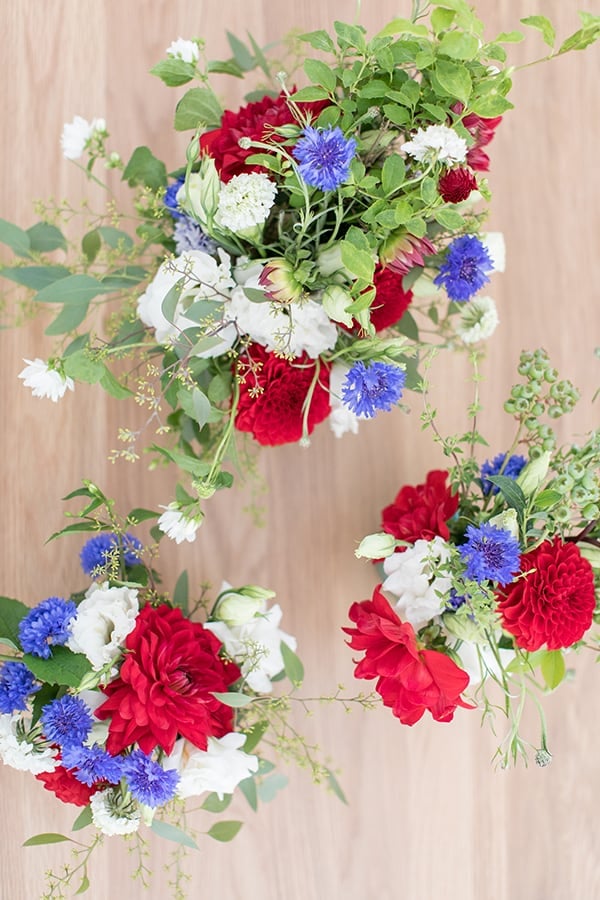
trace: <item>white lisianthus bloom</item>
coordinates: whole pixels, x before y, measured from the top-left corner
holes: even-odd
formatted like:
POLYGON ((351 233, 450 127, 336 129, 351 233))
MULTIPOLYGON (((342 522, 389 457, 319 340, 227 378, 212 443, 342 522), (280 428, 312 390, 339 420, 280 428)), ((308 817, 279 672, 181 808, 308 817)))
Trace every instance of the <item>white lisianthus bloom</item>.
POLYGON ((494 271, 501 272, 505 272, 506 256, 506 247, 503 232, 482 232, 479 236, 481 241, 488 251, 493 264, 494 271))
POLYGON ((433 570, 437 564, 447 561, 450 556, 449 546, 441 537, 437 536, 431 541, 418 539, 413 546, 386 558, 383 564, 384 571, 387 577, 381 587, 394 595, 397 599, 394 607, 400 618, 410 623, 417 631, 445 609, 445 599, 450 593, 452 582, 450 576, 438 575, 434 577, 433 570))
POLYGON ((203 513, 193 517, 186 516, 181 510, 177 502, 173 502, 166 506, 160 506, 166 511, 158 518, 158 525, 159 529, 178 544, 182 543, 183 541, 192 542, 196 539, 196 534, 203 520, 203 513))
POLYGON ((215 222, 219 227, 228 229, 234 233, 242 233, 265 222, 274 203, 277 191, 275 183, 264 173, 244 173, 232 177, 228 183, 221 185, 215 222))
POLYGON ((185 311, 197 300, 211 300, 220 306, 215 306, 216 315, 221 317, 221 328, 219 320, 215 322, 214 335, 218 340, 214 346, 196 355, 203 357, 214 357, 224 353, 230 349, 237 337, 237 331, 234 325, 225 321, 222 303, 229 298, 230 290, 235 284, 231 276, 231 262, 228 253, 219 249, 219 262, 206 252, 198 250, 185 252, 175 259, 165 261, 160 267, 152 281, 138 300, 137 313, 142 322, 149 327, 154 328, 157 342, 161 344, 167 343, 185 329, 193 327, 198 324, 185 316, 185 311), (168 292, 177 285, 179 294, 173 317, 173 322, 169 322, 163 313, 163 302, 168 292))
POLYGON ((456 329, 457 334, 465 344, 474 344, 487 339, 493 334, 499 323, 499 319, 495 302, 490 296, 480 296, 473 298, 470 302, 463 305, 456 329))
POLYGON ((78 605, 76 617, 70 621, 71 636, 67 642, 69 649, 76 653, 84 654, 91 664, 94 671, 98 671, 111 662, 120 654, 126 638, 133 630, 139 609, 138 594, 137 590, 124 587, 110 587, 107 582, 101 585, 93 584, 87 591, 84 600, 78 605))
POLYGON ((104 119, 100 118, 93 119, 91 123, 80 116, 75 116, 72 122, 64 124, 61 139, 61 146, 64 157, 71 160, 75 160, 81 157, 88 143, 95 133, 102 134, 106 132, 106 124, 104 119))
POLYGON ((224 645, 227 654, 240 666, 242 674, 250 688, 258 693, 269 693, 272 689, 271 679, 285 668, 280 646, 282 641, 294 652, 297 645, 296 639, 278 628, 283 613, 278 603, 267 609, 264 601, 261 611, 256 613, 254 617, 243 625, 231 627, 222 621, 208 622, 204 627, 214 633, 224 645))
POLYGON ((34 360, 23 359, 28 365, 19 373, 18 377, 23 380, 25 386, 31 388, 33 397, 48 398, 55 402, 64 396, 67 390, 74 391, 74 383, 72 378, 64 375, 56 369, 52 368, 42 360, 38 358, 34 360))
MULTIPOLYGON (((477 643, 463 639, 458 646, 454 648, 460 660, 459 666, 469 675, 469 687, 473 687, 490 676, 498 678, 501 674, 501 669, 496 656, 488 644, 477 643)), ((515 651, 510 649, 497 649, 502 666, 506 667, 515 657, 515 651)))
POLYGON ((435 161, 445 162, 449 165, 465 161, 467 152, 467 144, 465 139, 461 137, 451 128, 444 125, 431 125, 425 128, 419 128, 410 141, 403 143, 400 149, 420 162, 428 163, 435 161))
POLYGON ((328 420, 331 430, 337 438, 348 432, 358 434, 359 419, 341 399, 342 387, 349 369, 344 363, 334 362, 330 371, 330 382, 329 386, 331 411, 328 420))
POLYGON ((49 747, 44 748, 26 740, 20 741, 17 737, 17 724, 20 720, 20 715, 0 714, 0 758, 4 764, 21 771, 28 771, 35 775, 54 771, 59 763, 57 759, 57 749, 49 747))
POLYGON ((181 741, 182 747, 176 747, 173 754, 164 763, 165 769, 177 768, 180 778, 177 788, 177 796, 183 799, 194 796, 198 796, 206 792, 215 792, 221 800, 224 795, 233 793, 238 784, 258 770, 258 756, 245 753, 242 749, 247 737, 237 732, 232 732, 220 738, 208 737, 207 751, 198 750, 187 742, 181 741))
POLYGON ((103 833, 109 836, 130 834, 139 830, 141 818, 139 809, 133 809, 129 815, 119 814, 116 798, 116 793, 114 789, 110 789, 95 792, 90 799, 90 806, 94 825, 103 833))
POLYGON ((194 41, 184 39, 180 37, 177 40, 172 42, 166 50, 166 52, 170 57, 180 59, 188 63, 195 63, 199 58, 199 49, 198 44, 194 41))

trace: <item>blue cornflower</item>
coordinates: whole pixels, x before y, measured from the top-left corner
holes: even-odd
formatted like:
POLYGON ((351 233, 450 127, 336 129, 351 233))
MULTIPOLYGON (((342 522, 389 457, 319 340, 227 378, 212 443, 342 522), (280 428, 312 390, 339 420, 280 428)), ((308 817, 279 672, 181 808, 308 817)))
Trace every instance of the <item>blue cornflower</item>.
POLYGON ((488 523, 484 523, 478 527, 469 525, 466 532, 467 542, 458 548, 461 556, 466 565, 465 577, 480 582, 488 579, 503 585, 510 583, 513 579, 513 575, 519 571, 520 565, 520 548, 518 540, 507 530, 496 527, 488 523))
POLYGON ((454 240, 449 246, 446 258, 440 267, 439 273, 434 280, 434 284, 444 286, 450 300, 458 302, 468 301, 489 279, 487 272, 492 271, 494 267, 492 260, 487 249, 476 235, 463 235, 454 240))
POLYGON ((175 769, 166 770, 140 749, 133 751, 129 756, 124 758, 122 764, 122 772, 131 793, 137 801, 151 807, 155 807, 165 803, 173 798, 179 779, 179 775, 175 769))
POLYGON ((85 543, 80 552, 80 560, 83 571, 90 576, 106 566, 112 554, 116 548, 121 547, 123 552, 123 559, 125 566, 132 567, 138 563, 143 546, 141 542, 129 532, 119 538, 114 532, 103 532, 91 538, 85 543))
POLYGON ((181 219, 183 215, 177 202, 177 193, 185 182, 185 176, 182 175, 166 189, 163 201, 164 206, 175 220, 181 219))
POLYGON ((87 738, 93 723, 90 711, 86 703, 79 697, 68 694, 53 701, 44 707, 41 716, 45 737, 51 742, 62 746, 81 746, 87 738))
POLYGON ((463 595, 459 595, 455 589, 451 587, 450 593, 446 601, 448 609, 454 611, 458 610, 465 603, 467 598, 463 595))
POLYGON ((206 235, 198 223, 186 215, 181 215, 176 223, 174 229, 174 236, 176 247, 176 253, 180 255, 185 252, 189 251, 198 250, 211 254, 215 251, 217 245, 213 239, 206 235))
MULTIPOLYGON (((486 460, 481 467, 482 490, 485 496, 491 492, 495 495, 499 490, 498 486, 492 484, 488 479, 489 476, 494 476, 498 474, 504 464, 506 453, 500 453, 494 457, 492 461, 486 460)), ((526 464, 526 459, 519 455, 511 455, 501 474, 512 479, 516 479, 526 464)))
POLYGON ((342 387, 342 401, 355 415, 366 418, 373 417, 378 410, 389 411, 401 398, 406 378, 405 372, 397 365, 380 362, 374 362, 367 366, 360 360, 348 372, 342 387))
POLYGON ((66 747, 62 750, 62 762, 65 768, 75 771, 71 772, 77 780, 89 786, 99 781, 106 781, 112 784, 117 784, 121 779, 122 757, 113 757, 95 743, 92 747, 80 746, 75 745, 66 747))
POLYGON ((26 709, 29 696, 40 689, 40 685, 36 683, 36 679, 24 663, 16 661, 6 661, 0 669, 0 713, 12 715, 15 711, 22 711, 26 709))
POLYGON ((323 129, 316 129, 307 125, 303 131, 303 136, 297 143, 293 150, 293 155, 299 162, 299 173, 306 184, 327 191, 335 190, 338 186, 348 179, 351 163, 356 151, 356 141, 352 138, 346 139, 339 127, 323 129))
POLYGON ((74 602, 55 597, 50 597, 43 601, 26 615, 19 624, 19 640, 24 651, 45 659, 51 658, 51 645, 60 645, 65 644, 71 635, 69 623, 76 615, 76 606, 74 602))

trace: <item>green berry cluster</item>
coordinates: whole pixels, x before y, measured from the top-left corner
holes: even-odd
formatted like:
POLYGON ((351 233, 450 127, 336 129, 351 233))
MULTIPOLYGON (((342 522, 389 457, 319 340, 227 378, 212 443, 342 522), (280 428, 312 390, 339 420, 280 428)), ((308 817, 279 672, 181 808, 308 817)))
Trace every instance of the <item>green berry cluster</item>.
POLYGON ((553 511, 554 518, 565 524, 571 519, 573 508, 577 509, 579 517, 585 521, 594 521, 600 517, 600 431, 594 431, 582 447, 572 447, 554 467, 557 472, 557 476, 550 486, 562 495, 562 500, 557 509, 553 511))

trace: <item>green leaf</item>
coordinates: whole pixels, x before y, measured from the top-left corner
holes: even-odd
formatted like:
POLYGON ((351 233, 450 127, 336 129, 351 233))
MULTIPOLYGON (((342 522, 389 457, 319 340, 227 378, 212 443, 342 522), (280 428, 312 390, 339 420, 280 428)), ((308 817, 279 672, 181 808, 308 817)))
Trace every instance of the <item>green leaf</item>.
POLYGON ((37 302, 75 304, 86 304, 97 295, 106 293, 106 289, 96 278, 85 274, 74 274, 60 279, 40 290, 33 299, 37 302))
POLYGON ((182 59, 174 58, 169 58, 159 62, 150 69, 150 73, 160 78, 167 87, 176 87, 187 83, 195 77, 196 68, 194 64, 187 62, 182 59))
POLYGON ((362 51, 366 51, 366 43, 364 35, 365 31, 362 27, 347 24, 339 21, 334 21, 334 28, 338 37, 338 45, 343 48, 346 47, 352 47, 362 51))
POLYGON ((51 252, 57 249, 67 250, 67 243, 65 238, 60 229, 56 226, 44 222, 40 222, 26 230, 29 237, 31 250, 39 253, 51 252))
POLYGON ((199 324, 204 322, 208 319, 214 320, 222 317, 224 308, 223 304, 209 299, 195 301, 185 312, 186 318, 194 322, 199 324))
POLYGON ((483 117, 494 117, 503 114, 510 109, 514 108, 514 105, 498 92, 491 92, 472 101, 470 105, 470 111, 475 113, 483 117))
POLYGON ((434 217, 436 221, 446 229, 450 231, 455 231, 463 227, 464 223, 463 217, 456 211, 450 208, 442 208, 434 211, 434 217))
POLYGON ((326 769, 327 775, 327 779, 328 785, 334 794, 346 805, 348 805, 348 801, 335 775, 330 769, 326 769))
POLYGON ((254 66, 258 65, 262 70, 270 81, 272 76, 269 63, 262 50, 253 37, 248 31, 247 36, 255 56, 254 62, 254 66))
POLYGON ((223 704, 232 708, 241 708, 247 706, 252 702, 253 698, 245 693, 231 691, 233 692, 211 692, 213 696, 223 704))
POLYGON ((127 520, 138 525, 141 522, 156 518, 160 515, 158 512, 144 508, 134 508, 128 513, 127 520))
POLYGON ((274 773, 264 780, 258 787, 258 791, 259 799, 264 803, 270 802, 280 790, 287 786, 288 782, 288 778, 280 773, 274 773))
POLYGON ((472 60, 477 56, 479 49, 479 41, 475 36, 457 30, 445 33, 440 42, 439 47, 439 53, 454 59, 463 60, 472 60))
POLYGON ((564 658, 561 650, 547 650, 542 658, 540 668, 547 686, 550 690, 554 690, 562 681, 564 678, 566 670, 564 658))
POLYGON ((187 834, 181 829, 169 823, 154 818, 151 825, 151 830, 163 839, 169 840, 192 849, 198 850, 199 848, 196 842, 187 834))
POLYGON ((173 594, 173 601, 174 605, 180 608, 186 613, 188 609, 189 585, 189 580, 187 570, 183 570, 179 576, 176 583, 173 594))
POLYGON ((90 887, 90 882, 88 876, 84 873, 80 884, 78 889, 75 893, 75 896, 85 893, 90 887))
POLYGON ((255 66, 255 59, 244 43, 233 34, 227 30, 226 34, 234 59, 243 71, 251 71, 255 66))
POLYGON ((562 497, 561 493, 552 489, 546 489, 538 494, 535 498, 535 506, 539 509, 548 509, 561 501, 562 497))
POLYGON ((230 375, 219 373, 213 377, 208 386, 207 395, 211 403, 217 404, 225 401, 231 396, 231 386, 232 380, 230 375))
POLYGON ((90 263, 94 261, 101 247, 101 239, 97 228, 86 233, 82 239, 81 246, 82 244, 82 251, 90 263))
POLYGON ((329 93, 324 88, 311 86, 303 88, 293 94, 293 100, 296 102, 311 102, 330 98, 329 97, 329 93))
POLYGON ((427 37, 428 32, 426 25, 419 25, 406 18, 396 18, 385 26, 382 30, 377 33, 376 37, 378 38, 397 35, 395 34, 410 34, 423 37, 427 37))
POLYGON ((181 296, 183 286, 185 282, 185 276, 182 276, 172 286, 162 300, 161 309, 162 313, 169 323, 173 324, 177 305, 181 296))
POLYGON ((89 307, 89 303, 85 303, 80 305, 70 304, 66 304, 56 318, 49 324, 45 330, 45 334, 49 336, 54 336, 68 333, 76 329, 85 319, 87 315, 89 307))
MULTIPOLYGON (((104 226, 97 228, 97 233, 106 244, 113 249, 122 249, 126 251, 130 250, 133 246, 133 241, 129 234, 122 230, 111 226, 104 226)), ((139 150, 145 148, 137 148, 139 150)))
POLYGON ((598 27, 581 29, 576 32, 566 39, 561 45, 558 52, 559 55, 574 50, 582 50, 597 40, 599 31, 598 27))
POLYGON ((488 480, 498 487, 509 506, 515 509, 519 517, 522 516, 526 507, 526 499, 521 488, 513 479, 503 475, 496 475, 494 476, 488 476, 488 480))
POLYGON ((53 283, 70 275, 70 270, 63 266, 20 266, 16 267, 0 268, 0 276, 37 291, 53 283))
POLYGON ((408 110, 402 106, 398 106, 393 104, 383 104, 383 112, 386 118, 394 124, 401 126, 407 123, 410 118, 410 114, 408 110))
POLYGON ((304 668, 302 662, 292 649, 283 641, 280 641, 280 648, 284 664, 285 674, 295 687, 300 687, 304 678, 304 668))
POLYGON ((31 248, 30 239, 27 232, 15 225, 3 219, 0 219, 0 243, 6 244, 17 254, 23 256, 28 256, 31 248))
POLYGON ((57 833, 40 833, 24 841, 22 846, 37 846, 46 844, 50 844, 68 841, 72 843, 72 839, 64 835, 57 833))
POLYGON ((76 380, 92 384, 98 382, 103 376, 106 370, 104 363, 99 360, 93 359, 87 350, 79 350, 69 356, 64 362, 64 373, 76 380))
POLYGON ((67 358, 71 354, 88 346, 89 337, 89 333, 84 333, 75 338, 66 348, 63 352, 63 359, 67 358))
POLYGON ((240 78, 244 78, 244 73, 238 64, 234 60, 230 59, 231 60, 216 60, 208 61, 206 69, 208 73, 223 74, 229 75, 240 78))
POLYGON ((256 781, 253 777, 249 777, 239 782, 238 786, 241 791, 242 792, 251 808, 256 812, 258 807, 258 797, 256 781))
POLYGON ((313 84, 319 85, 323 87, 329 92, 333 93, 335 91, 337 80, 335 73, 327 64, 319 60, 313 59, 307 59, 304 64, 304 69, 306 74, 313 84))
POLYGON ((436 35, 450 27, 455 16, 455 12, 451 10, 438 7, 432 11, 430 19, 433 30, 436 35))
POLYGON ((180 390, 177 394, 178 403, 188 416, 198 423, 201 429, 209 420, 212 408, 210 402, 204 393, 198 387, 194 387, 192 391, 185 389, 180 390))
POLYGON ((174 128, 179 131, 193 129, 203 125, 205 129, 217 128, 220 124, 223 110, 215 94, 210 88, 191 88, 176 105, 174 128))
POLYGON ((405 165, 402 157, 396 153, 392 153, 385 161, 382 170, 382 185, 384 193, 387 196, 395 192, 403 184, 405 177, 405 165))
POLYGON ((517 30, 515 30, 508 32, 501 32, 494 41, 500 43, 516 43, 521 42, 524 38, 523 33, 517 30))
POLYGON ((23 656, 23 661, 33 674, 42 681, 70 687, 77 688, 86 674, 91 671, 91 664, 83 654, 75 654, 66 647, 62 646, 52 646, 52 656, 46 660, 28 653, 23 656))
POLYGON ((221 813, 230 805, 232 797, 230 794, 224 794, 221 800, 219 799, 218 794, 213 792, 208 795, 202 804, 201 808, 212 813, 221 813))
POLYGON ((532 27, 540 31, 544 41, 549 47, 553 48, 556 37, 554 28, 551 22, 547 17, 540 15, 534 15, 519 19, 522 24, 532 27))
POLYGON ((256 722, 253 726, 245 731, 246 736, 246 740, 243 748, 245 753, 251 753, 259 743, 269 726, 269 721, 256 722))
MULTIPOLYGON (((157 159, 149 148, 145 146, 139 146, 134 151, 126 166, 121 179, 125 181, 131 186, 142 184, 155 191, 167 185, 167 177, 166 168, 163 162, 157 159)), ((97 229, 102 231, 107 229, 97 229)))
POLYGON ((349 271, 357 277, 367 282, 371 282, 373 278, 375 263, 373 257, 366 251, 358 249, 351 243, 346 240, 340 242, 342 263, 349 271))
POLYGON ((0 643, 5 641, 1 639, 8 639, 13 646, 20 646, 18 626, 22 619, 30 612, 30 608, 20 601, 15 599, 2 596, 0 599, 0 643))
POLYGON ((310 44, 310 46, 317 50, 326 52, 335 53, 335 46, 328 33, 324 30, 317 30, 315 31, 306 33, 299 35, 299 40, 310 44))
POLYGON ((77 831, 81 830, 91 824, 92 824, 92 817, 91 808, 89 805, 84 807, 73 823, 72 828, 73 831, 77 831))
POLYGON ((419 333, 417 324, 414 318, 410 312, 406 311, 396 326, 396 329, 401 333, 413 341, 419 341, 419 333))
POLYGON ((216 840, 222 842, 229 842, 235 837, 241 828, 243 823, 241 821, 229 820, 230 821, 225 820, 215 823, 206 833, 207 835, 216 840))
POLYGON ((436 179, 432 177, 426 177, 421 181, 420 190, 421 198, 426 205, 429 206, 433 205, 439 198, 438 184, 436 179))
POLYGON ((124 399, 128 397, 134 396, 134 392, 119 382, 111 373, 105 365, 104 367, 104 371, 101 378, 98 380, 103 389, 111 396, 117 399, 124 399))
POLYGON ((443 89, 451 98, 455 98, 466 104, 472 92, 472 84, 469 72, 465 66, 446 60, 438 59, 435 68, 435 74, 439 83, 443 89))

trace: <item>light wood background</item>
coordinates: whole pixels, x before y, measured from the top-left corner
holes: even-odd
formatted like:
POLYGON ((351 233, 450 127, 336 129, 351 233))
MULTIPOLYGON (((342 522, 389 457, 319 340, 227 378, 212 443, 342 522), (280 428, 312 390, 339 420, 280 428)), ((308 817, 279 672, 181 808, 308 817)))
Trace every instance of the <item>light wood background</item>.
MULTIPOLYGON (((474 712, 459 710, 451 726, 424 721, 412 729, 403 727, 386 711, 344 713, 340 707, 316 708, 313 718, 297 717, 298 724, 331 758, 351 803, 347 808, 302 774, 291 773, 291 786, 256 816, 240 801, 232 809, 247 821, 236 841, 226 846, 201 838, 201 852, 189 856, 189 897, 239 900, 434 900, 591 900, 600 896, 598 674, 590 657, 578 665, 578 677, 546 701, 554 763, 550 768, 497 772, 489 764, 495 744, 474 712)), ((53 195, 76 202, 89 191, 80 172, 60 156, 61 126, 75 115, 106 117, 115 148, 126 158, 137 144, 146 143, 173 168, 181 163, 186 138, 171 131, 176 95, 146 72, 176 37, 204 36, 212 58, 226 57, 225 27, 242 36, 248 28, 262 46, 293 28, 308 30, 355 18, 353 0, 300 0, 290 5, 269 0, 49 0, 2 0, 0 108, 2 112, 0 215, 26 227, 34 222, 31 199, 53 195)), ((492 455, 505 447, 512 429, 499 413, 522 347, 545 346, 562 372, 584 386, 584 401, 563 432, 565 437, 598 424, 598 406, 590 405, 600 366, 592 351, 599 344, 598 55, 593 48, 517 74, 513 98, 517 109, 507 115, 491 148, 494 199, 491 227, 505 232, 509 269, 492 284, 502 323, 490 345, 483 393, 492 455)), ((269 492, 262 494, 266 524, 259 530, 242 508, 251 499, 249 490, 235 490, 210 501, 207 521, 195 545, 164 548, 162 566, 167 587, 184 566, 199 581, 260 582, 275 588, 285 611, 285 627, 297 635, 307 674, 304 696, 333 692, 343 682, 349 695, 368 685, 353 683, 351 655, 340 632, 350 602, 369 596, 375 579, 369 565, 353 559, 355 541, 378 526, 378 513, 404 482, 420 482, 428 468, 444 464, 430 437, 420 432, 418 399, 411 417, 389 413, 339 442, 322 426, 308 451, 295 447, 264 451, 258 464, 269 492)), ((76 537, 46 546, 43 541, 64 521, 60 498, 86 477, 96 479, 125 509, 168 501, 175 473, 106 462, 119 426, 135 421, 136 412, 84 386, 57 405, 32 398, 16 379, 24 357, 47 356, 52 348, 40 322, 0 333, 0 386, 3 444, 0 460, 3 517, 0 591, 30 603, 79 587, 76 537)), ((0 771, 0 898, 26 900, 40 896, 44 870, 62 859, 63 847, 23 849, 22 840, 36 832, 68 829, 74 817, 28 776, 3 767, 0 771)), ((128 855, 109 838, 92 868, 93 900, 119 896, 164 898, 168 848, 153 840, 155 879, 148 892, 128 880, 128 855)), ((577 28, 576 0, 476 0, 491 35, 517 26, 519 17, 541 11, 553 18, 561 38, 577 28)), ((443 427, 461 429, 469 390, 465 360, 444 357, 434 371, 443 427)), ((364 0, 360 19, 372 32, 393 16, 410 14, 409 0, 364 0)), ((533 31, 526 45, 513 48, 516 61, 546 52, 533 31)), ((243 91, 232 79, 221 85, 228 105, 238 104, 243 91)), ((205 831, 212 819, 198 817, 197 828, 205 831)))

